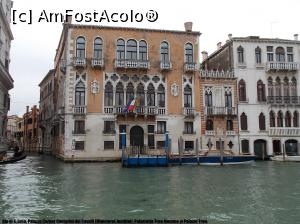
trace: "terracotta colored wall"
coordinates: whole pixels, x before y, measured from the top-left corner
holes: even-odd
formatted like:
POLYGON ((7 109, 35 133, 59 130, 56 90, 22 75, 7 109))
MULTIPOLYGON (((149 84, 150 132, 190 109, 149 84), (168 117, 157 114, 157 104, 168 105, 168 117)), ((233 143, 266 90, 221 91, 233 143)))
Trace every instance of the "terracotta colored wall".
MULTIPOLYGON (((167 83, 166 93, 168 94, 168 114, 182 114, 182 76, 184 73, 184 45, 188 42, 192 43, 194 47, 194 61, 198 63, 198 36, 186 33, 175 33, 133 30, 120 29, 118 30, 107 28, 100 28, 98 29, 83 27, 72 28, 71 38, 74 40, 73 49, 74 54, 76 49, 75 43, 78 36, 84 36, 86 39, 86 56, 88 60, 88 66, 86 70, 88 74, 88 112, 102 112, 103 90, 103 78, 104 72, 114 72, 132 74, 138 74, 142 75, 147 74, 159 74, 161 73, 166 77, 167 83), (141 40, 145 40, 148 45, 148 58, 150 61, 150 69, 146 71, 136 69, 132 70, 124 70, 116 71, 114 67, 114 63, 116 48, 116 40, 122 37, 125 41, 132 38, 138 41, 141 40), (93 56, 93 41, 97 36, 101 37, 103 41, 103 50, 105 69, 95 68, 90 67, 90 60, 93 56), (160 72, 160 43, 165 40, 168 41, 170 48, 170 56, 172 64, 172 71, 160 72), (100 94, 94 95, 90 93, 90 84, 94 79, 98 80, 100 85, 100 94), (170 87, 175 81, 180 88, 180 92, 179 96, 175 97, 170 94, 170 87)), ((200 87, 199 81, 195 81, 195 86, 196 92, 195 96, 199 96, 198 91, 200 87)), ((195 98, 196 106, 200 110, 200 102, 198 98, 195 98)))

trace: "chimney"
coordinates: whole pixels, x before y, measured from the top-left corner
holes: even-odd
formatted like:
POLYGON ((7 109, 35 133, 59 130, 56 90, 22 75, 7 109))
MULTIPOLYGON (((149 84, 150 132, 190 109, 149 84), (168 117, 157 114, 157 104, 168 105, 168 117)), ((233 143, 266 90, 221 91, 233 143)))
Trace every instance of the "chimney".
POLYGON ((29 106, 26 106, 26 113, 30 112, 29 111, 29 106))
POLYGON ((192 28, 193 24, 192 22, 186 22, 184 23, 185 29, 185 31, 188 32, 192 32, 192 28))
POLYGON ((229 40, 233 39, 232 38, 232 34, 231 33, 229 34, 228 35, 229 40))
POLYGON ((201 52, 202 56, 202 61, 205 61, 208 57, 208 52, 207 51, 203 51, 201 52))
POLYGON ((217 45, 217 50, 221 49, 222 45, 222 42, 218 42, 217 45))
POLYGON ((294 40, 298 41, 298 34, 294 34, 294 40))

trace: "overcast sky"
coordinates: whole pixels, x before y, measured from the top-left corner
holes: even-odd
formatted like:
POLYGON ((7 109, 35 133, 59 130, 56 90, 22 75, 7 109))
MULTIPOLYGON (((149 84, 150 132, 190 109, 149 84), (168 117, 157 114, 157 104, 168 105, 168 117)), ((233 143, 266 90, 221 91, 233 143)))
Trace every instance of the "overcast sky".
MULTIPOLYGON (((201 32, 200 43, 200 51, 206 50, 211 54, 215 49, 218 42, 225 42, 229 33, 231 33, 235 36, 244 36, 255 35, 263 37, 276 37, 280 38, 293 39, 293 34, 300 33, 300 15, 299 11, 300 7, 300 0, 275 0, 271 1, 267 0, 249 0, 245 1, 239 0, 184 0, 178 1, 164 0, 149 0, 147 1, 137 0, 21 0, 14 0, 14 8, 18 13, 27 11, 31 9, 35 18, 38 17, 42 10, 46 10, 46 12, 63 12, 68 9, 74 10, 74 12, 92 12, 96 10, 100 12, 105 9, 109 12, 127 12, 132 9, 138 12, 145 12, 152 9, 157 11, 159 16, 158 20, 154 23, 150 23, 146 21, 141 23, 108 23, 102 22, 100 25, 137 27, 150 28, 184 30, 184 22, 189 21, 193 22, 193 30, 201 32)), ((10 72, 14 80, 14 89, 10 91, 11 97, 11 110, 9 114, 23 115, 26 105, 31 105, 38 104, 39 98, 39 89, 38 85, 49 69, 53 68, 53 63, 55 52, 59 39, 62 27, 61 23, 38 23, 35 19, 32 25, 23 24, 11 25, 14 38, 12 43, 10 72)))

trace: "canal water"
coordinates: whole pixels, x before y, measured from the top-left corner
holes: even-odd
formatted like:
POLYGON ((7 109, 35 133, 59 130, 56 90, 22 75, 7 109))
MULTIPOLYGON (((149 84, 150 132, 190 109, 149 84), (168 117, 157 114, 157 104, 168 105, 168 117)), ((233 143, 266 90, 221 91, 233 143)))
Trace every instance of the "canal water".
POLYGON ((300 223, 300 163, 257 162, 250 165, 243 165, 219 167, 191 166, 160 168, 142 168, 134 169, 122 168, 119 163, 85 163, 67 164, 49 156, 29 156, 24 160, 14 164, 0 165, 0 219, 90 219, 94 218, 109 219, 165 219, 163 218, 174 219, 194 218, 207 219, 209 223, 257 223, 261 224, 278 223, 300 223))

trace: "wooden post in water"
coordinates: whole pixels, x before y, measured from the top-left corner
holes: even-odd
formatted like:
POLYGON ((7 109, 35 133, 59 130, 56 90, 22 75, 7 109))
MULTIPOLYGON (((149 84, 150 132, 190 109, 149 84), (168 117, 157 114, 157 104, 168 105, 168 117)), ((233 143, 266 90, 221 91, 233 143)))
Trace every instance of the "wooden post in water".
POLYGON ((220 161, 222 167, 223 165, 223 149, 222 138, 220 138, 219 140, 220 144, 219 142, 220 146, 220 161))
POLYGON ((196 151, 197 161, 198 166, 199 164, 199 142, 197 137, 196 142, 196 151))
POLYGON ((285 161, 286 157, 286 153, 285 144, 283 142, 283 161, 285 161))

